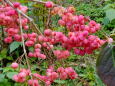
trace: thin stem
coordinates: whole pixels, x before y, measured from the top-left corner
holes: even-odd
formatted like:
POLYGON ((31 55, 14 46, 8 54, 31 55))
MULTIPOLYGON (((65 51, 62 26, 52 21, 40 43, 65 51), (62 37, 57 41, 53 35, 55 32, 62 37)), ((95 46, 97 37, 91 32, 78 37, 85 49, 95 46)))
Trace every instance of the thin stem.
MULTIPOLYGON (((42 4, 45 4, 46 2, 38 0, 29 0, 35 2, 42 4)), ((56 7, 60 5, 54 4, 54 7, 56 7)))
MULTIPOLYGON (((18 13, 19 17, 20 27, 21 34, 23 46, 24 54, 26 59, 27 65, 29 70, 31 71, 31 67, 30 67, 27 54, 25 46, 23 34, 22 25, 21 17, 20 13, 18 13)), ((31 79, 33 79, 32 76, 31 72, 30 75, 31 79)))
POLYGON ((45 4, 45 2, 36 0, 29 0, 35 2, 42 4, 45 4))
POLYGON ((30 20, 31 21, 33 21, 33 19, 28 16, 20 10, 16 8, 14 8, 13 4, 8 0, 4 0, 5 2, 13 8, 19 13, 23 16, 30 20))
POLYGON ((49 28, 49 25, 51 17, 51 9, 49 9, 48 12, 49 12, 46 24, 46 28, 49 28))
POLYGON ((16 61, 21 60, 24 55, 24 52, 22 55, 17 58, 15 62, 18 62, 16 61))

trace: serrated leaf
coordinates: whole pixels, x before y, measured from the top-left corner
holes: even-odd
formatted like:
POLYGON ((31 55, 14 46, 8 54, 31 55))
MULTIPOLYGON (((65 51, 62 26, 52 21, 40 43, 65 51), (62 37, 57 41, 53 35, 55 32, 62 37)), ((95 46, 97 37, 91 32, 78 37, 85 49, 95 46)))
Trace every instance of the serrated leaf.
POLYGON ((0 55, 5 57, 7 53, 7 49, 5 47, 0 53, 0 55))
POLYGON ((29 51, 34 51, 34 48, 33 47, 29 47, 29 51))
POLYGON ((107 10, 110 9, 111 4, 107 4, 107 5, 104 6, 106 7, 103 7, 103 10, 107 10))
POLYGON ((12 79, 12 77, 16 74, 18 74, 18 72, 8 72, 7 75, 8 78, 11 79, 12 79))
POLYGON ((0 60, 4 59, 13 60, 13 58, 9 56, 4 56, 0 55, 0 60))
POLYGON ((0 53, 0 60, 4 59, 5 57, 6 59, 7 50, 5 47, 0 53))
POLYGON ((0 82, 2 82, 5 76, 5 74, 0 74, 0 82))
POLYGON ((7 53, 7 49, 5 47, 1 52, 1 54, 6 54, 7 53))
POLYGON ((95 73, 95 78, 97 82, 100 86, 105 86, 97 75, 95 73))
POLYGON ((6 67, 3 69, 3 73, 10 71, 14 71, 15 70, 10 67, 6 67))
POLYGON ((115 20, 114 18, 111 22, 111 24, 113 24, 114 26, 115 22, 115 20))
POLYGON ((67 82, 64 80, 55 80, 54 82, 59 84, 63 84, 67 82))
POLYGON ((14 86, 21 86, 23 84, 19 83, 15 83, 14 86))
POLYGON ((3 70, 2 66, 1 68, 0 66, 0 71, 3 70))
POLYGON ((103 20, 103 24, 105 25, 109 24, 109 18, 107 17, 106 16, 103 20))
POLYGON ((13 60, 13 58, 9 56, 7 56, 6 59, 11 60, 13 60))
POLYGON ((10 53, 14 51, 16 49, 21 45, 23 45, 19 42, 14 42, 10 44, 10 53))
POLYGON ((106 11, 106 17, 109 18, 109 19, 111 22, 114 18, 115 20, 115 9, 111 9, 113 8, 109 9, 106 11))

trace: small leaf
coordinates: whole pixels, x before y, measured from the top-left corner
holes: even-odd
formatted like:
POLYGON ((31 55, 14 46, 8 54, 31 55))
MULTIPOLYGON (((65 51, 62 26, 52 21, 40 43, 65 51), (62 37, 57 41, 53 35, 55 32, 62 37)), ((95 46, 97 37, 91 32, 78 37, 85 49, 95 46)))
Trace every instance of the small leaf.
POLYGON ((9 71, 13 71, 15 70, 10 67, 4 67, 3 72, 4 73, 9 71))
POLYGON ((108 17, 111 22, 114 18, 115 20, 115 9, 112 9, 112 8, 106 11, 106 17, 108 17))
POLYGON ((8 72, 7 75, 8 78, 11 79, 12 79, 12 78, 15 74, 19 74, 16 72, 8 72))
POLYGON ((99 77, 95 74, 95 78, 97 82, 100 86, 104 86, 103 82, 101 81, 99 77))
POLYGON ((5 76, 4 74, 0 74, 0 82, 2 82, 5 76))
POLYGON ((2 71, 4 69, 0 67, 0 71, 2 71))
POLYGON ((5 47, 1 52, 1 54, 6 55, 7 53, 7 49, 5 47))
POLYGON ((15 83, 14 86, 21 86, 23 84, 19 83, 15 83))
POLYGON ((14 42, 10 44, 10 54, 12 52, 20 46, 22 44, 19 42, 14 42))
POLYGON ((6 59, 11 60, 13 60, 13 58, 9 56, 7 56, 6 59))
POLYGON ((54 82, 59 84, 63 84, 67 82, 64 80, 55 80, 54 82))
POLYGON ((7 50, 5 47, 0 53, 0 60, 4 59, 5 57, 6 59, 7 50))
POLYGON ((105 17, 103 21, 104 26, 105 25, 109 24, 109 22, 110 22, 108 17, 105 17))
POLYGON ((30 52, 34 51, 34 48, 33 47, 29 47, 29 51, 32 51, 30 52))

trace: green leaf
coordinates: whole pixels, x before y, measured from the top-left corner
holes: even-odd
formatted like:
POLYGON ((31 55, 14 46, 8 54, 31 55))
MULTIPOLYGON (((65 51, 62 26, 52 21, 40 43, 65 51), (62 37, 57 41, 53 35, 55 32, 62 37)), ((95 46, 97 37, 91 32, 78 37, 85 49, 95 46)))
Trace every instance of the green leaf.
POLYGON ((8 78, 11 79, 12 79, 12 77, 16 74, 18 74, 18 72, 8 72, 7 75, 8 78))
POLYGON ((63 84, 67 82, 64 80, 55 80, 54 82, 59 84, 63 84))
POLYGON ((21 86, 21 83, 15 83, 14 86, 21 86))
POLYGON ((29 47, 29 51, 33 52, 34 50, 34 48, 33 47, 29 47))
POLYGON ((0 74, 0 82, 2 82, 5 76, 5 74, 0 74))
POLYGON ((2 69, 4 68, 0 67, 0 71, 4 70, 2 69))
POLYGON ((9 56, 7 56, 7 49, 5 47, 0 53, 0 60, 4 59, 13 60, 13 58, 9 56))
POLYGON ((5 57, 6 59, 7 50, 5 47, 0 53, 0 60, 4 59, 5 57))
POLYGON ((107 10, 111 8, 110 6, 112 5, 108 3, 107 6, 106 4, 104 8, 103 6, 103 10, 107 10))
POLYGON ((106 17, 109 18, 109 19, 111 22, 114 18, 115 20, 115 9, 111 9, 113 8, 109 9, 106 11, 106 17))
POLYGON ((109 18, 107 17, 105 17, 103 21, 104 26, 105 25, 109 24, 109 18))
POLYGON ((14 51, 16 49, 21 45, 23 45, 19 42, 14 42, 10 44, 10 53, 14 51))
POLYGON ((101 86, 105 86, 98 76, 95 74, 95 78, 97 83, 101 86))
POLYGON ((11 60, 13 60, 13 58, 9 56, 7 56, 6 59, 11 60))
POLYGON ((1 54, 6 56, 7 52, 7 49, 5 48, 1 51, 0 55, 1 54))
POLYGON ((13 71, 15 70, 10 67, 6 67, 3 69, 3 73, 11 71, 13 71))

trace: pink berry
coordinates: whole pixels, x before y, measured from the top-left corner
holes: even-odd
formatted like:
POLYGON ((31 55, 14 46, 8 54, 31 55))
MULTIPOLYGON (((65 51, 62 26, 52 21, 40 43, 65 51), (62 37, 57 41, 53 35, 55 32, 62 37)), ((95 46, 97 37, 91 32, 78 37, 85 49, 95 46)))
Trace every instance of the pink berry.
POLYGON ((34 42, 30 40, 28 41, 27 42, 26 40, 25 45, 29 47, 34 45, 34 42))
POLYGON ((14 81, 18 82, 18 75, 14 75, 13 78, 14 81))
POLYGON ((20 72, 18 75, 19 78, 25 78, 26 77, 26 73, 24 72, 20 72))
POLYGON ((41 75, 36 73, 35 73, 32 75, 36 78, 37 78, 41 79, 41 75))
POLYGON ((61 73, 64 72, 64 68, 63 67, 59 67, 57 70, 57 72, 61 73))
POLYGON ((33 80, 35 79, 31 80, 33 79, 29 80, 28 81, 28 85, 31 86, 40 86, 38 82, 38 80, 33 80))
POLYGON ((38 52, 42 51, 38 48, 37 48, 33 51, 38 52))
POLYGON ((65 26, 65 22, 63 20, 59 20, 58 23, 59 25, 64 26, 65 26))
POLYGON ((13 7, 18 8, 20 5, 20 3, 16 2, 12 4, 15 6, 13 7))
POLYGON ((35 44, 34 48, 41 48, 41 44, 35 44))
POLYGON ((15 40, 19 42, 23 41, 22 40, 22 38, 19 34, 15 34, 14 36, 14 40, 15 40))
POLYGON ((45 7, 50 8, 52 8, 54 6, 53 2, 49 1, 48 0, 45 4, 45 7))
POLYGON ((51 84, 51 82, 49 81, 47 81, 45 82, 46 86, 50 86, 51 84))
POLYGON ((41 43, 42 42, 44 41, 44 36, 40 35, 39 34, 38 39, 41 43))
POLYGON ((107 41, 108 43, 112 43, 113 41, 113 39, 112 38, 108 38, 107 41))
POLYGON ((42 59, 46 59, 46 55, 42 54, 40 54, 40 58, 42 59))
POLYGON ((46 36, 50 36, 52 34, 52 30, 48 29, 47 28, 44 32, 45 37, 46 36))
POLYGON ((24 26, 24 30, 28 30, 30 28, 28 26, 24 26))
POLYGON ((7 37, 4 39, 5 43, 11 43, 13 41, 12 38, 13 37, 7 37))
POLYGON ((29 52, 28 55, 28 57, 33 57, 35 55, 31 52, 29 52))
POLYGON ((18 63, 15 62, 11 64, 11 67, 14 69, 18 68, 18 63))
POLYGON ((60 73, 60 77, 59 75, 60 79, 65 80, 69 77, 68 76, 66 72, 64 72, 60 73))

